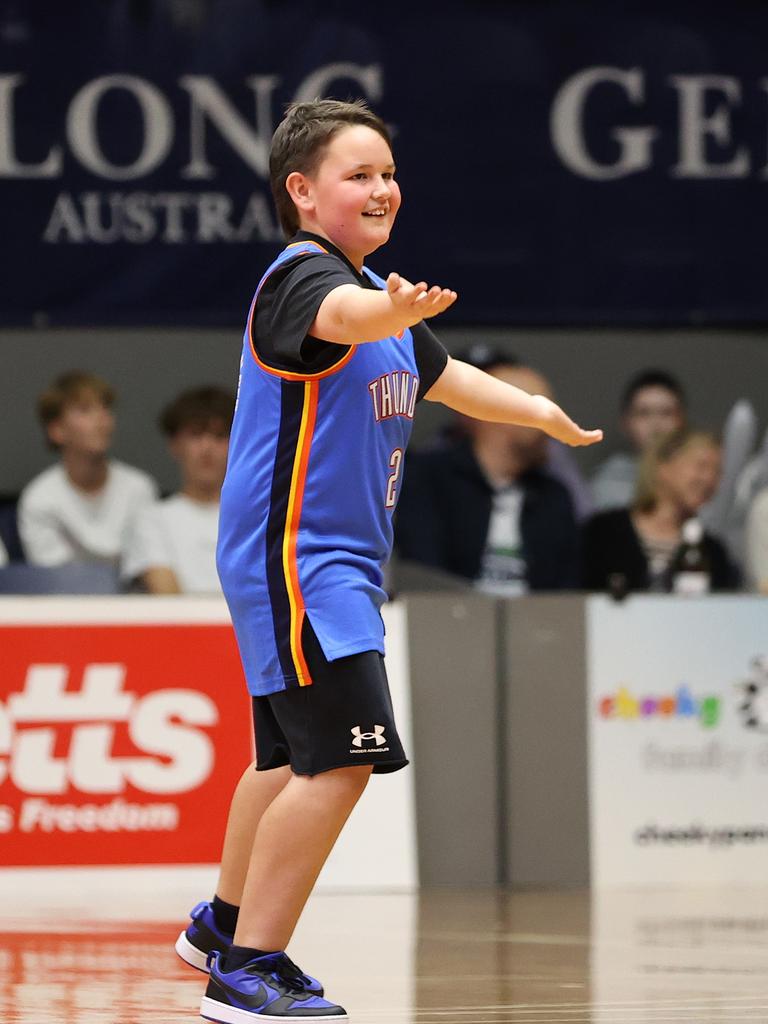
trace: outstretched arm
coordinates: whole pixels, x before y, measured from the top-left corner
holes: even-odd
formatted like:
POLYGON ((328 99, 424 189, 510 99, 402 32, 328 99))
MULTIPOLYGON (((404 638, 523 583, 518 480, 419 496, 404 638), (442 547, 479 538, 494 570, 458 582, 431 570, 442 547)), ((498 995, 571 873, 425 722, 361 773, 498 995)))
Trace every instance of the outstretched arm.
POLYGON ((341 285, 329 292, 319 307, 317 315, 309 330, 310 336, 334 343, 349 345, 380 340, 414 325, 424 319, 436 316, 446 310, 457 298, 456 292, 436 286, 430 287, 424 282, 413 284, 392 272, 387 279, 387 291, 368 289, 352 284, 341 285))
POLYGON ((530 395, 521 389, 500 380, 466 363, 449 358, 445 370, 425 396, 427 400, 439 402, 457 411, 473 418, 503 423, 512 423, 540 429, 556 439, 572 446, 586 446, 602 440, 602 430, 584 430, 574 423, 556 403, 541 395, 530 395))

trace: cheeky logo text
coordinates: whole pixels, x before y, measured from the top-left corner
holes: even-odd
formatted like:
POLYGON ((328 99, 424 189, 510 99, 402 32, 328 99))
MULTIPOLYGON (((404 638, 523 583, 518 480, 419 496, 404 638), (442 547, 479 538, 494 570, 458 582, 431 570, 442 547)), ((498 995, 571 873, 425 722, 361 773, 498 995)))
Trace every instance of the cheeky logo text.
POLYGON ((598 702, 599 713, 602 718, 615 720, 620 719, 628 720, 654 718, 696 718, 704 728, 714 727, 719 722, 721 702, 719 697, 711 695, 699 698, 694 696, 685 684, 679 687, 674 695, 636 697, 624 686, 620 687, 616 694, 600 698, 598 702))
POLYGON ((371 396, 375 421, 379 421, 398 416, 413 419, 418 392, 419 378, 408 371, 395 371, 383 375, 371 381, 368 385, 368 389, 371 396))

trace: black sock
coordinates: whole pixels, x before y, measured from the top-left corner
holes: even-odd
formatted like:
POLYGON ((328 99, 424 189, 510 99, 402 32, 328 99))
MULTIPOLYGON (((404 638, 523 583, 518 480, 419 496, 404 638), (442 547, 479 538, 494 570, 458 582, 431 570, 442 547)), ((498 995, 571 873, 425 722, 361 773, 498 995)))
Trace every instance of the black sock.
POLYGON ((231 945, 225 955, 222 969, 226 972, 230 972, 241 968, 255 958, 267 955, 269 952, 253 948, 231 945))
POLYGON ((230 904, 222 900, 215 894, 212 903, 213 916, 217 927, 222 931, 229 935, 233 935, 236 929, 239 911, 239 907, 230 904))

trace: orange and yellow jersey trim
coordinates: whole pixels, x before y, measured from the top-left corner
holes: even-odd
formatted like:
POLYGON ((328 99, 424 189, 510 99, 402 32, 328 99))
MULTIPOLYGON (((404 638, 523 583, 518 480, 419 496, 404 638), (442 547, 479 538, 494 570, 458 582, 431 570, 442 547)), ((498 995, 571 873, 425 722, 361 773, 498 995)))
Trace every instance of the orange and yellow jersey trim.
POLYGON ((317 380, 304 382, 303 406, 290 485, 282 549, 284 576, 290 611, 290 648, 291 658, 299 685, 307 685, 313 681, 302 648, 302 633, 305 615, 304 603, 299 577, 297 555, 297 543, 310 451, 316 422, 319 386, 317 380))

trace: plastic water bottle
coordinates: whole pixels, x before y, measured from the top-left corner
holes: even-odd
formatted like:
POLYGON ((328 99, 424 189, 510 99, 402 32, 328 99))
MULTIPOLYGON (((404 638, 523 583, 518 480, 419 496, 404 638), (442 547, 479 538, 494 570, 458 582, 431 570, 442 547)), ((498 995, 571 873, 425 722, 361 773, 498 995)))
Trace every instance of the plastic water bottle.
POLYGON ((682 529, 682 541, 671 562, 671 589, 674 594, 689 596, 696 596, 708 593, 711 589, 711 567, 709 558, 703 543, 704 531, 701 522, 695 517, 684 522, 682 529))

